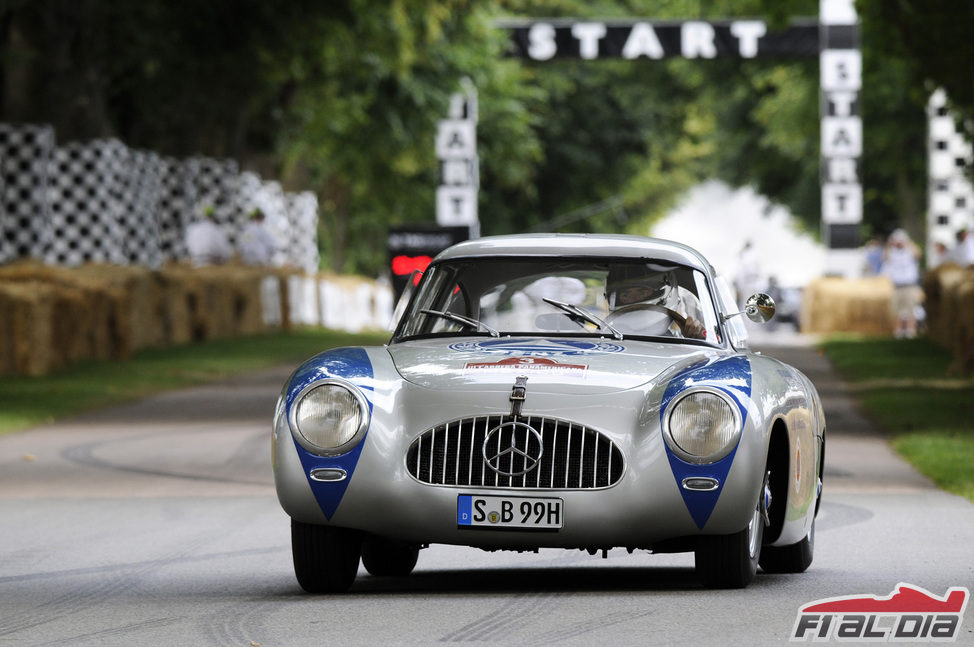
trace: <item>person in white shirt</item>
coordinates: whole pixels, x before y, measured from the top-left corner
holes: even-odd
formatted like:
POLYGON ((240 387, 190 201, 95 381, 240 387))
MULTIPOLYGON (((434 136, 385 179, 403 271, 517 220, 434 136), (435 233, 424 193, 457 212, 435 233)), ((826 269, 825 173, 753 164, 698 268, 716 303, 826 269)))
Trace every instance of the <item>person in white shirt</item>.
POLYGON ((238 244, 238 250, 241 258, 245 264, 250 265, 267 266, 271 264, 273 256, 279 246, 277 240, 265 225, 265 215, 261 209, 255 209, 251 214, 251 219, 242 231, 238 244))
POLYGON ((195 266, 213 265, 226 263, 234 253, 226 232, 223 228, 215 222, 215 213, 212 207, 206 207, 203 218, 192 223, 187 228, 185 234, 186 243, 191 261, 195 266))
POLYGON ((903 229, 897 229, 890 235, 885 254, 882 271, 893 283, 894 289, 891 301, 891 308, 894 324, 895 337, 915 337, 917 329, 916 312, 922 301, 923 294, 919 284, 919 266, 920 250, 903 229))
POLYGON ((957 244, 951 252, 949 260, 954 262, 963 267, 974 265, 974 236, 971 235, 970 231, 966 229, 962 229, 956 233, 957 244))

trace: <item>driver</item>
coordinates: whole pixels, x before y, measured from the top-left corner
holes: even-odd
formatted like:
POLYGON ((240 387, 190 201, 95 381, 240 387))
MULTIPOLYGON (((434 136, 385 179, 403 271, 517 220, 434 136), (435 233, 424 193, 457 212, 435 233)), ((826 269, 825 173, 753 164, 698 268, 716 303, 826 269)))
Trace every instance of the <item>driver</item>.
POLYGON ((645 304, 665 307, 683 318, 683 322, 672 316, 664 331, 658 331, 654 334, 669 334, 680 337, 699 339, 706 339, 706 331, 698 299, 691 291, 679 285, 675 268, 654 268, 639 264, 611 265, 606 280, 606 296, 612 316, 625 317, 627 322, 633 321, 632 328, 641 328, 637 318, 648 319, 649 312, 640 311, 636 304, 645 304))

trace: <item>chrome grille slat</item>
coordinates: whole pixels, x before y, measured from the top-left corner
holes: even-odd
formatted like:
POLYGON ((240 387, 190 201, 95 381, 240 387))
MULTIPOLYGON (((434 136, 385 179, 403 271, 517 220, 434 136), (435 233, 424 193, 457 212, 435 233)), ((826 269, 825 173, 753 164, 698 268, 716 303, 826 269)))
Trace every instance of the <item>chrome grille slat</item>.
MULTIPOLYGON (((624 466, 621 452, 611 439, 600 432, 572 422, 541 416, 517 416, 494 414, 451 421, 427 430, 415 439, 408 450, 405 463, 410 474, 420 482, 437 485, 509 489, 516 488, 551 489, 591 489, 609 487, 621 478, 624 466), (504 458, 506 467, 514 476, 499 474, 487 466, 482 455, 488 432, 501 425, 515 422, 526 423, 540 435, 544 448, 537 466, 522 474, 517 474, 525 460, 513 452, 504 458)), ((518 450, 527 451, 530 444, 536 443, 528 429, 522 428, 512 436, 518 450)), ((492 439, 487 448, 488 455, 500 448, 499 441, 492 439)))

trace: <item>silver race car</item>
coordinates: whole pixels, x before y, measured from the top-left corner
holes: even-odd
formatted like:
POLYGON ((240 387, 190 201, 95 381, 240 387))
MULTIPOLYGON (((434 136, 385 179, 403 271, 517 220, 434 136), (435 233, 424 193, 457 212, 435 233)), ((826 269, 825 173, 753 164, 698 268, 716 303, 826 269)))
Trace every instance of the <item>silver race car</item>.
POLYGON ((825 421, 818 394, 804 374, 775 359, 750 352, 742 316, 764 322, 774 314, 774 302, 764 294, 752 295, 741 312, 723 279, 697 251, 675 242, 631 236, 589 235, 522 235, 484 238, 455 245, 438 255, 403 301, 405 306, 387 346, 331 349, 304 362, 285 383, 273 420, 272 460, 278 499, 291 520, 293 561, 298 583, 309 592, 345 591, 354 583, 360 561, 373 576, 405 576, 414 569, 420 549, 436 542, 494 550, 532 551, 542 547, 586 550, 593 554, 615 547, 656 552, 694 552, 697 573, 707 587, 746 587, 760 565, 765 572, 802 572, 810 565, 823 476, 825 421))

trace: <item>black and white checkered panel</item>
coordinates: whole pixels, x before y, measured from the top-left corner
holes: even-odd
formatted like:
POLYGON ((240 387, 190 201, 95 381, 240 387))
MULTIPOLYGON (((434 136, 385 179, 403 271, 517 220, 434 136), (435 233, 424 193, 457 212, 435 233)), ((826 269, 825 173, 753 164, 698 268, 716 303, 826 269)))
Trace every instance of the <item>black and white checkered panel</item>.
POLYGON ((50 239, 49 203, 47 191, 49 167, 55 148, 55 133, 50 126, 16 126, 0 123, 0 215, 0 263, 22 258, 43 258, 50 239))
POLYGON ((190 160, 185 161, 168 157, 161 159, 161 190, 157 218, 160 239, 159 244, 162 261, 180 261, 188 258, 188 252, 185 241, 185 231, 187 226, 199 214, 195 214, 196 204, 196 189, 194 180, 197 166, 197 162, 190 160))
POLYGON ((314 273, 318 271, 320 261, 317 236, 318 220, 318 209, 317 198, 313 192, 285 193, 285 198, 290 231, 287 239, 288 259, 290 264, 300 268, 309 273, 314 273))
POLYGON ((75 266, 88 262, 96 262, 124 265, 126 261, 123 243, 123 230, 120 224, 122 184, 127 156, 127 148, 116 140, 95 140, 84 144, 72 143, 56 148, 51 162, 49 187, 51 238, 44 257, 46 263, 54 265, 75 266))
POLYGON ((160 267, 162 260, 158 216, 162 192, 162 159, 154 152, 129 149, 121 184, 120 207, 120 218, 119 222, 123 236, 123 251, 129 264, 153 268, 160 267))
POLYGON ((235 246, 238 234, 247 215, 240 213, 238 193, 239 177, 239 170, 237 162, 232 160, 220 160, 204 157, 195 157, 187 160, 194 200, 194 205, 190 222, 199 220, 208 206, 214 206, 215 222, 225 227, 231 244, 235 246))
MULTIPOLYGON (((3 174, 4 173, 0 172, 0 265, 14 260, 14 253, 7 242, 5 234, 6 222, 6 218, 2 196, 4 195, 4 188, 5 186, 3 174)), ((0 169, 3 169, 3 162, 4 158, 2 149, 0 149, 0 169)))
POLYGON ((972 147, 956 129, 955 117, 949 110, 947 96, 941 88, 932 94, 927 106, 928 124, 928 171, 929 175, 928 200, 927 255, 929 259, 936 258, 931 247, 937 242, 943 242, 949 248, 954 245, 956 231, 974 228, 974 190, 965 170, 972 161, 972 147))

